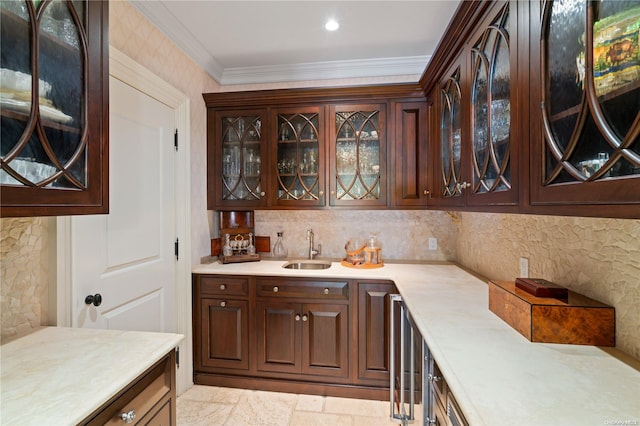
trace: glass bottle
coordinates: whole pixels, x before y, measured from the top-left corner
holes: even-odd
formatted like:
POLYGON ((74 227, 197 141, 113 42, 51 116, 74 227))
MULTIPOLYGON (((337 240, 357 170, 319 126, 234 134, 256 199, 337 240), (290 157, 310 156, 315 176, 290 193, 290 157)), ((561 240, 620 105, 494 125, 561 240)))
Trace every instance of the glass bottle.
POLYGON ((287 250, 283 243, 283 236, 282 238, 283 232, 281 231, 277 233, 277 239, 273 247, 272 252, 272 253, 274 257, 283 258, 287 256, 287 250))
POLYGON ((365 262, 369 264, 377 264, 381 263, 380 249, 380 245, 376 236, 377 235, 371 235, 367 244, 365 248, 365 262))

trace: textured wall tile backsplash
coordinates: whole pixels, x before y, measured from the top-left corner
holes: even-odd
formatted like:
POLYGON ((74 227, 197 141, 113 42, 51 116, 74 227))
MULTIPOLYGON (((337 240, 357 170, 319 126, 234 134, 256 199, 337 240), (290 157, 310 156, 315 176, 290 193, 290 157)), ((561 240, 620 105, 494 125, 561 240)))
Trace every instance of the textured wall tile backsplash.
POLYGON ((0 342, 12 337, 23 334, 47 322, 48 308, 48 235, 48 219, 38 218, 2 218, 0 222, 0 300, 1 325, 0 342))
POLYGON ((460 213, 456 243, 456 256, 459 263, 492 279, 513 280, 519 275, 519 257, 529 258, 530 276, 544 278, 616 308, 616 340, 618 348, 640 359, 640 251, 640 220, 629 220, 551 216, 469 213, 460 213))
POLYGON ((278 231, 284 231, 283 237, 290 257, 306 257, 308 250, 308 242, 306 238, 306 230, 310 228, 314 230, 315 242, 322 245, 321 257, 338 259, 345 256, 344 245, 350 238, 359 237, 365 238, 372 234, 376 235, 381 244, 383 260, 431 260, 442 261, 455 259, 454 233, 455 229, 449 216, 443 212, 408 211, 402 210, 355 210, 269 211, 265 210, 255 212, 255 226, 257 235, 270 236, 272 246, 278 231), (438 239, 438 250, 428 250, 428 240, 431 236, 438 239))

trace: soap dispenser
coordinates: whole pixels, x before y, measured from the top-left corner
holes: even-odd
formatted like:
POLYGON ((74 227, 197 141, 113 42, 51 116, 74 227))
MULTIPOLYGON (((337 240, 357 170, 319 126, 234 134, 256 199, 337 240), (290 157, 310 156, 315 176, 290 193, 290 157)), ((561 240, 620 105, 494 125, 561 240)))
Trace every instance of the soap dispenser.
POLYGON ((283 240, 283 232, 281 232, 283 231, 277 232, 277 239, 273 247, 272 252, 273 256, 279 258, 285 258, 287 255, 287 250, 284 245, 283 240))

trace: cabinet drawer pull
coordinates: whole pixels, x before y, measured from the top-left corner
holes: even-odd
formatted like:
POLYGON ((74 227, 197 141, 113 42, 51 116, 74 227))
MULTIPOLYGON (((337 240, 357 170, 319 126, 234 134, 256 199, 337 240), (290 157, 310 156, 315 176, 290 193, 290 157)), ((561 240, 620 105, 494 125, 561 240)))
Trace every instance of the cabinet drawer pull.
POLYGON ((296 314, 295 317, 295 321, 300 321, 301 317, 299 314, 296 314))
POLYGON ((306 322, 308 319, 308 317, 305 313, 302 317, 302 320, 306 322))
POLYGON ((225 307, 227 304, 227 302, 225 301, 221 301, 220 304, 221 307, 225 307))
POLYGON ((274 286, 273 288, 273 292, 276 293, 280 290, 279 289, 278 286, 274 286))
POLYGON ((320 196, 323 196, 324 195, 324 191, 320 190, 319 193, 320 196))
POLYGON ((221 284, 220 286, 220 290, 226 290, 227 286, 226 288, 226 284, 221 284))
POLYGON ((129 424, 132 423, 136 416, 135 414, 135 410, 130 410, 130 411, 123 413, 120 414, 120 417, 125 424, 129 424))
POLYGON ((261 193, 260 191, 260 196, 263 197, 265 196, 265 192, 263 190, 261 193))
POLYGON ((323 293, 326 295, 330 294, 329 293, 329 288, 324 288, 323 293))

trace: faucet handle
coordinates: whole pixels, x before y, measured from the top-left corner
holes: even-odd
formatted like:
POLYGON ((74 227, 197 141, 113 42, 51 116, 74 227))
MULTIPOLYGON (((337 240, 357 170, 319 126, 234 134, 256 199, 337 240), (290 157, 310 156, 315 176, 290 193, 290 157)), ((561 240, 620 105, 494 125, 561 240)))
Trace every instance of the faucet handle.
POLYGON ((321 244, 317 244, 317 250, 316 248, 317 254, 318 255, 322 254, 321 253, 322 246, 321 244))

